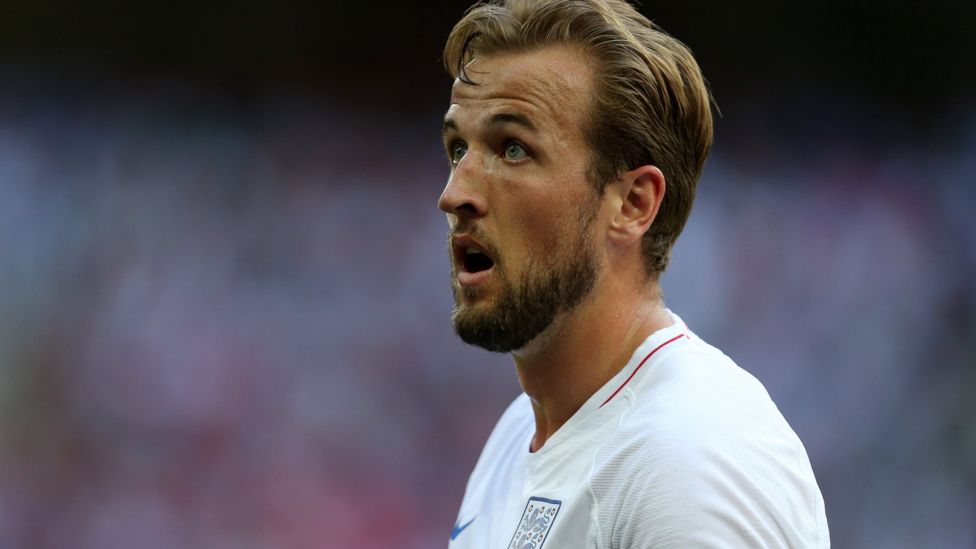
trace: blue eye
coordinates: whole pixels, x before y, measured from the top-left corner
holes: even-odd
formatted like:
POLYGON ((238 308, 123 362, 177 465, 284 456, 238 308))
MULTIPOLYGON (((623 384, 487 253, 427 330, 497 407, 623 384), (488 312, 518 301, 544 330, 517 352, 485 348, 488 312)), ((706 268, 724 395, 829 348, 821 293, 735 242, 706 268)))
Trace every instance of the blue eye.
POLYGON ((505 159, 514 161, 521 160, 528 157, 528 152, 522 144, 514 140, 510 140, 505 143, 504 155, 505 159))
POLYGON ((448 149, 448 155, 451 164, 455 166, 461 161, 467 150, 467 145, 464 143, 459 141, 451 144, 448 149))

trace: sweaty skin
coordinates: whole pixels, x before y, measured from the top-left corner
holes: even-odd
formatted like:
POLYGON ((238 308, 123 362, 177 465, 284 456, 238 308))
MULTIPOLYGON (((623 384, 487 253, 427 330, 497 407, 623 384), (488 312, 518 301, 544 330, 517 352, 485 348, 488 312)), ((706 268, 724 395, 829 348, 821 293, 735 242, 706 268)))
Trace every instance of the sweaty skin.
POLYGON ((497 157, 491 155, 483 157, 483 171, 484 175, 489 176, 495 174, 495 164, 497 157))

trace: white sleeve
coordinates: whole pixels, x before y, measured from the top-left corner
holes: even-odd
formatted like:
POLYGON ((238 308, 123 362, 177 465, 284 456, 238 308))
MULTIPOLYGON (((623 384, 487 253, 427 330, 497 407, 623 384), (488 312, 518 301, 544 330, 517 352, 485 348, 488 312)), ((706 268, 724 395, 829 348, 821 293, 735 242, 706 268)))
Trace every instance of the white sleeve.
POLYGON ((631 481, 624 486, 617 501, 610 546, 615 549, 716 548, 783 548, 830 547, 821 497, 802 447, 797 439, 772 441, 733 435, 699 432, 700 438, 675 442, 660 441, 649 454, 647 447, 641 449, 646 459, 632 459, 631 481))

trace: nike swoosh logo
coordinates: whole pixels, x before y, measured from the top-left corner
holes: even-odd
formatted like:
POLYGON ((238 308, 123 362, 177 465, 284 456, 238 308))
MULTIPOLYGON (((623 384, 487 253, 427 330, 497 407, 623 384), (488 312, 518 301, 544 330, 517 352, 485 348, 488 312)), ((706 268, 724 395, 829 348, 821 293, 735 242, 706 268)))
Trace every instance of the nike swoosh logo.
POLYGON ((474 521, 476 516, 469 521, 461 526, 455 525, 452 530, 450 538, 451 540, 455 540, 460 534, 464 530, 474 521))

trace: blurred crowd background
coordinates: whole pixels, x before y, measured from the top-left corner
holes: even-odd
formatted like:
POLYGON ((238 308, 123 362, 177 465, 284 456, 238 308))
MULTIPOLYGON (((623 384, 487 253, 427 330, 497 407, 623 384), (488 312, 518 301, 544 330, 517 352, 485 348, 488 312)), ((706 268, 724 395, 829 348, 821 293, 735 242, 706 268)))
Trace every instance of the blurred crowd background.
MULTIPOLYGON (((464 3, 233 3, 225 0, 203 5, 177 2, 25 3, 5 6, 0 35, 0 548, 426 548, 446 545, 467 476, 493 423, 519 390, 510 359, 461 345, 451 331, 445 220, 434 204, 448 173, 438 134, 451 83, 439 66, 440 48, 464 3)), ((695 331, 760 378, 805 443, 824 496, 835 548, 976 548, 976 85, 971 4, 710 2, 645 3, 643 11, 694 49, 723 112, 694 211, 663 281, 667 302, 695 331)))

